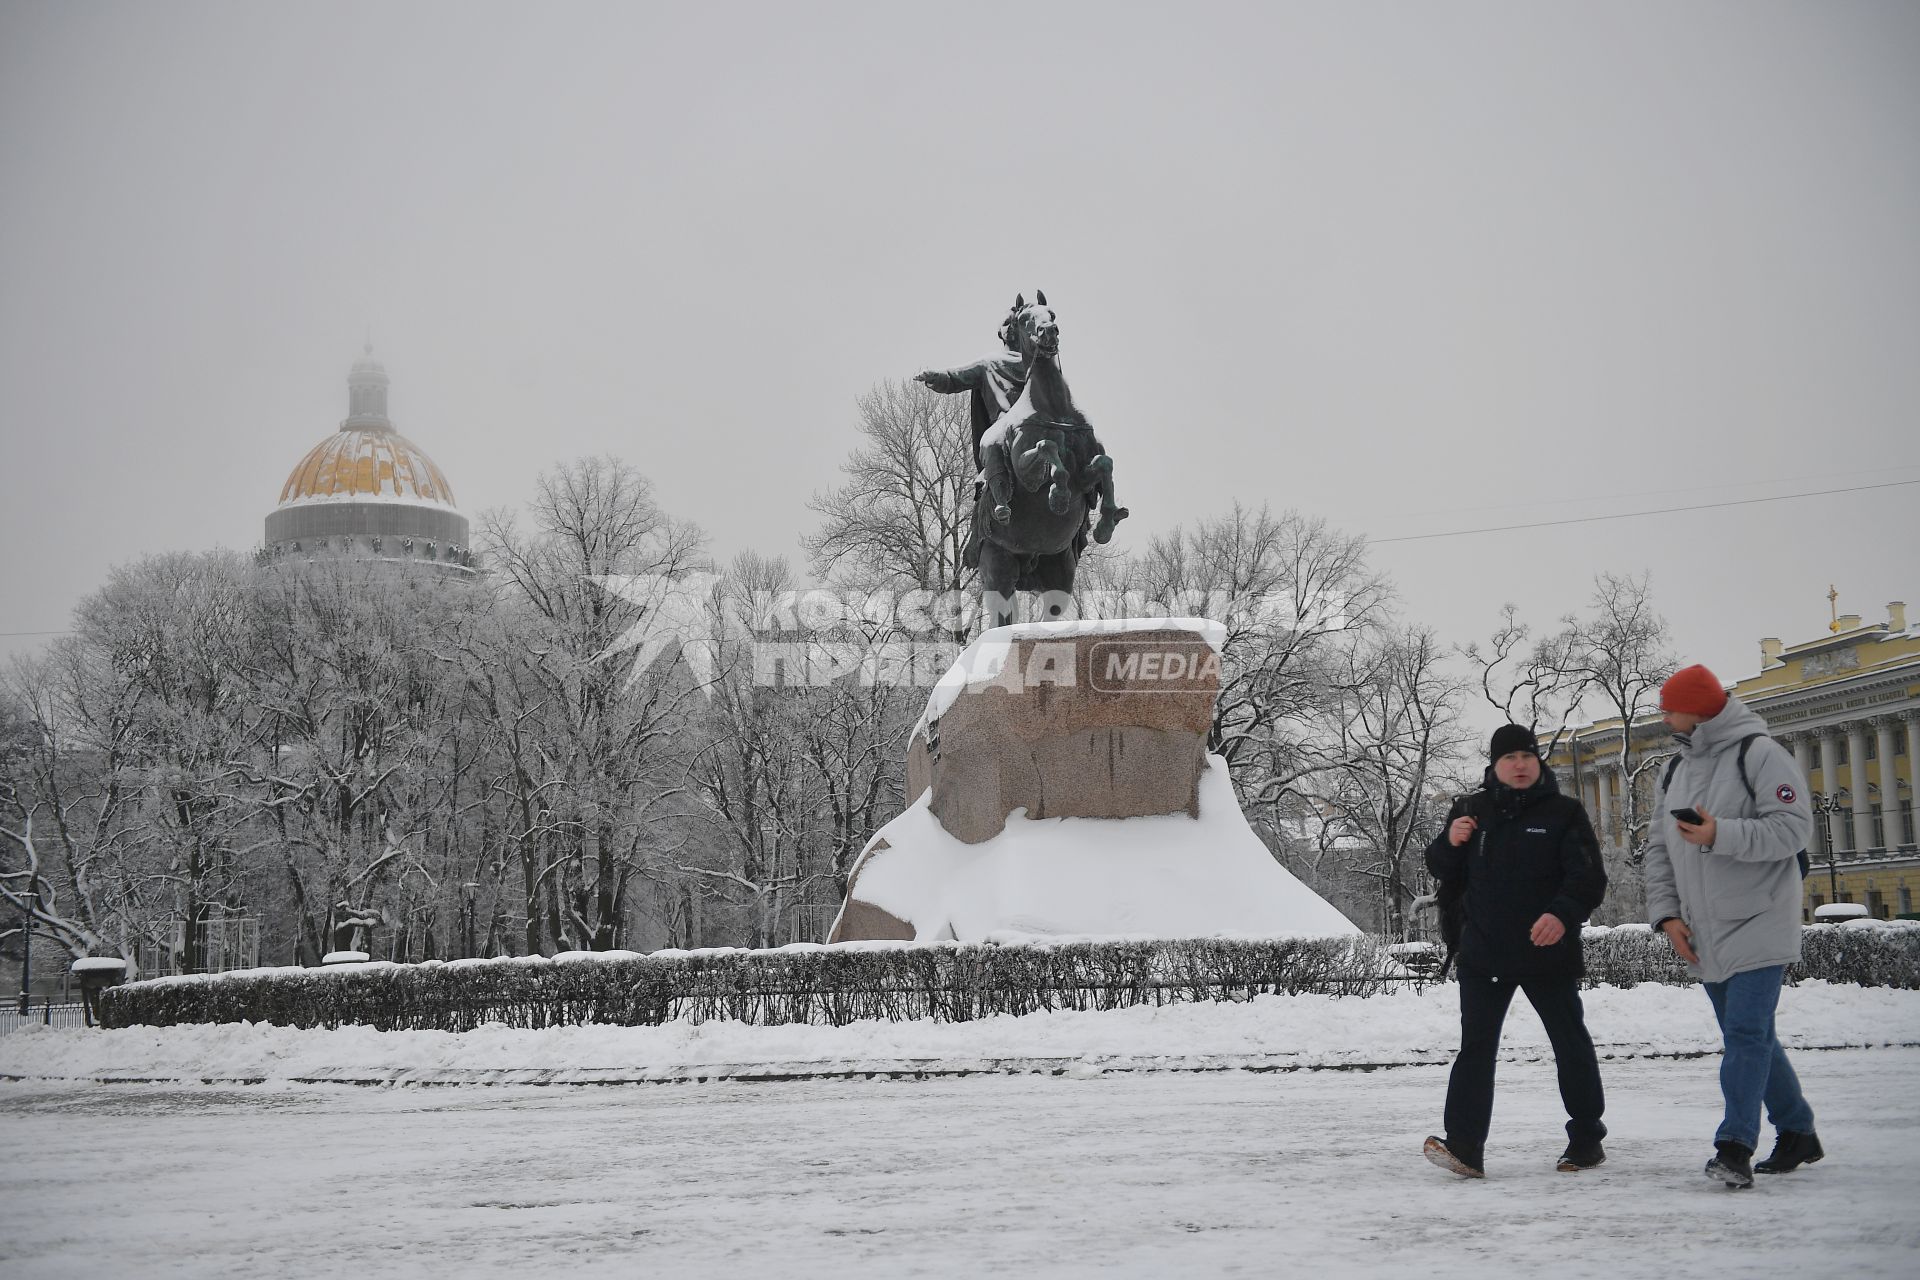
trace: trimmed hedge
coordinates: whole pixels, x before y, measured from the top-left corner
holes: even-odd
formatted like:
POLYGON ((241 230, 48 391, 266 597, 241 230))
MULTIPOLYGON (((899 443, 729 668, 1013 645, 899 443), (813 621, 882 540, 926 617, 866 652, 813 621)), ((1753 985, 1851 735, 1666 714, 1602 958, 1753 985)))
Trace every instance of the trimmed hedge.
POLYGON ((515 959, 317 969, 284 969, 135 983, 105 992, 101 1021, 108 1027, 251 1021, 305 1028, 363 1024, 382 1029, 468 1030, 492 1022, 529 1029, 584 1024, 655 1025, 671 1021, 728 1020, 767 1025, 801 1023, 840 1025, 861 1019, 958 1021, 1055 1009, 1094 1010, 1311 991, 1366 995, 1407 979, 1371 937, 1276 940, 1090 941, 1051 944, 909 944, 653 953, 615 958, 515 959))
MULTIPOLYGON (((1792 984, 1809 979, 1871 987, 1920 988, 1920 928, 1835 926, 1823 925, 1802 928, 1801 961, 1789 967, 1787 979, 1792 984)), ((1646 982, 1683 986, 1695 981, 1664 938, 1643 925, 1585 929, 1583 950, 1587 971, 1585 985, 1630 987, 1646 982)))
MULTIPOLYGON (((860 1019, 966 1021, 988 1016, 1063 1009, 1096 1010, 1305 992, 1365 996, 1396 986, 1429 982, 1395 963, 1378 939, 1356 936, 1312 939, 1220 939, 993 944, 870 944, 588 956, 278 969, 133 983, 101 993, 101 1021, 105 1027, 251 1022, 307 1028, 360 1024, 383 1030, 470 1030, 488 1022, 529 1029, 574 1025, 657 1025, 672 1021, 842 1025, 860 1019)), ((1920 987, 1920 931, 1819 927, 1807 930, 1802 960, 1789 976, 1871 986, 1920 987)), ((1587 986, 1691 982, 1665 941, 1644 928, 1586 930, 1587 986)))

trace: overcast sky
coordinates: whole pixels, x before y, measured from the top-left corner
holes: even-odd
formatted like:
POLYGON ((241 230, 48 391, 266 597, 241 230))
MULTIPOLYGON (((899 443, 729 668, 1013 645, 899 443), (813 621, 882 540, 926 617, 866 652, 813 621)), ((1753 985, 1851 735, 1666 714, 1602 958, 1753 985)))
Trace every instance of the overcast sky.
POLYGON ((1870 622, 1920 585, 1920 5, 1896 0, 1183 4, 58 4, 0 3, 0 633, 57 630, 111 564, 160 550, 254 545, 289 469, 346 414, 345 375, 368 331, 391 374, 395 424, 440 463, 467 513, 524 502, 536 472, 566 458, 612 451, 649 474, 668 508, 705 526, 714 552, 790 553, 855 437, 853 400, 874 383, 983 354, 1013 292, 1043 287, 1059 313, 1073 391, 1116 458, 1125 545, 1243 502, 1304 510, 1374 539, 1408 616, 1459 642, 1488 632, 1506 600, 1543 625, 1588 598, 1595 573, 1648 571, 1681 653, 1733 678, 1756 670, 1761 635, 1807 640, 1827 623, 1827 584, 1870 622), (1851 493, 1463 537, 1417 535, 1828 490, 1851 493))

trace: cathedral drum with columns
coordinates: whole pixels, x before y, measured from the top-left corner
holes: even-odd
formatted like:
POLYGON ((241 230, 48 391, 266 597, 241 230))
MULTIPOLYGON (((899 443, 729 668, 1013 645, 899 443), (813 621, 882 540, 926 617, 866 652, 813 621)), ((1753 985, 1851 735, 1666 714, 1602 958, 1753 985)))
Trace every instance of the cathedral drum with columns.
MULTIPOLYGON (((1827 635, 1790 646, 1771 636, 1760 641, 1761 669, 1728 690, 1765 719, 1773 737, 1792 751, 1810 789, 1815 823, 1802 907, 1809 922, 1816 907, 1833 902, 1860 904, 1872 918, 1920 917, 1920 835, 1915 826, 1915 761, 1920 758, 1920 628, 1909 627, 1904 602, 1889 603, 1885 622, 1865 623, 1857 613, 1833 617, 1827 635)), ((1574 729, 1550 757, 1564 783, 1588 805, 1605 846, 1623 852, 1628 840, 1622 791, 1620 723, 1617 718, 1574 729)), ((1665 753, 1670 739, 1657 717, 1634 723, 1630 761, 1638 778, 1639 818, 1645 820, 1646 799, 1657 773, 1638 766, 1665 753)))
POLYGON ((472 573, 477 565, 469 544, 469 522, 457 507, 447 479, 425 452, 395 429, 387 413, 388 375, 369 347, 349 375, 349 414, 336 431, 310 450, 289 475, 275 510, 266 517, 263 559, 278 561, 341 557, 427 564, 453 572, 472 573))

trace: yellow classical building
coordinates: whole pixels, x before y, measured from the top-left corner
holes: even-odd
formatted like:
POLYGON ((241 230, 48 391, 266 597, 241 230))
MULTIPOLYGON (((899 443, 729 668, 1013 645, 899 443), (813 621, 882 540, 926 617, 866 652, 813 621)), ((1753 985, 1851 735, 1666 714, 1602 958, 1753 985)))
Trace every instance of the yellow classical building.
MULTIPOLYGON (((1835 618, 1826 635, 1789 646, 1773 636, 1760 640, 1760 671, 1735 683, 1729 691, 1767 720, 1773 736, 1791 749, 1809 784, 1816 828, 1809 852, 1814 867, 1805 884, 1805 913, 1829 901, 1860 903, 1875 918, 1920 917, 1920 856, 1914 818, 1914 761, 1920 757, 1920 630, 1909 629, 1904 602, 1889 603, 1885 621, 1868 624, 1852 613, 1835 618)), ((1572 730, 1549 758, 1562 778, 1594 816, 1604 842, 1618 852, 1634 837, 1623 816, 1620 721, 1616 718, 1572 730)), ((1656 715, 1633 724, 1634 785, 1642 824, 1668 736, 1656 715)))

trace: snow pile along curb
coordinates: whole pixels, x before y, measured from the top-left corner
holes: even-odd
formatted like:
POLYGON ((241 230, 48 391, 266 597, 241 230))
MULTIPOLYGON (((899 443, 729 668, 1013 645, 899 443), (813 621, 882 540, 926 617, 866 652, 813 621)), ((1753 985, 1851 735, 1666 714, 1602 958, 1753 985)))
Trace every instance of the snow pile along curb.
MULTIPOLYGON (((1208 1003, 988 1018, 966 1023, 864 1021, 839 1027, 676 1023, 655 1027, 570 1026, 530 1032, 490 1024, 469 1032, 381 1032, 361 1025, 308 1031, 254 1024, 137 1027, 114 1031, 29 1028, 0 1039, 0 1077, 27 1079, 400 1083, 614 1083, 723 1078, 774 1079, 885 1074, 910 1076, 992 1071, 1102 1071, 1359 1069, 1449 1061, 1457 1042, 1457 1003, 1451 986, 1354 999, 1315 995, 1265 996, 1243 1003, 1208 1003)), ((1920 1045, 1920 992, 1809 982, 1785 990, 1779 1019, 1784 1041, 1792 1048, 1920 1045)), ((1604 1057, 1717 1053, 1720 1043, 1705 996, 1696 990, 1649 984, 1630 989, 1600 988, 1584 993, 1591 1029, 1604 1057)), ((1525 1001, 1516 1001, 1504 1041, 1509 1058, 1534 1058, 1549 1052, 1544 1033, 1525 1001)))

